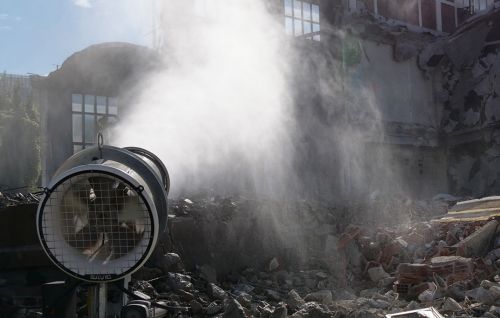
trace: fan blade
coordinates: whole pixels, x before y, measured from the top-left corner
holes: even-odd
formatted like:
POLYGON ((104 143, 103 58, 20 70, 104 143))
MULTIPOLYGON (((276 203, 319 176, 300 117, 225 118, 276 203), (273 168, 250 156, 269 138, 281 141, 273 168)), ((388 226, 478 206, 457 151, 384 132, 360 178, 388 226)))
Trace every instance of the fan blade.
POLYGON ((136 234, 140 234, 144 233, 145 229, 145 225, 143 221, 144 216, 144 212, 141 210, 137 200, 138 198, 135 192, 128 189, 126 192, 123 208, 119 211, 118 216, 118 220, 120 224, 127 223, 132 223, 136 234))
POLYGON ((70 188, 63 196, 61 203, 61 210, 63 217, 64 224, 68 230, 68 235, 71 232, 76 233, 80 232, 84 227, 88 225, 88 207, 85 201, 83 201, 80 194, 82 192, 77 188, 70 188))
POLYGON ((93 246, 93 250, 87 250, 83 253, 88 256, 88 262, 92 262, 96 260, 103 260, 103 264, 107 263, 111 259, 112 255, 112 249, 109 238, 107 233, 100 233, 99 238, 95 245, 93 246))
POLYGON ((96 254, 103 245, 104 243, 104 233, 99 233, 98 237, 94 245, 84 250, 82 253, 83 254, 87 256, 92 260, 92 257, 95 257, 96 254))

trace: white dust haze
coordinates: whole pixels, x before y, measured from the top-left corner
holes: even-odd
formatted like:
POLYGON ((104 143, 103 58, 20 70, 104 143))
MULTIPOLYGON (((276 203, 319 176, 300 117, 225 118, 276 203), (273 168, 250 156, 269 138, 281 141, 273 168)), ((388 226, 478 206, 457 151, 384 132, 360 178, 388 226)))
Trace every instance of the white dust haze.
POLYGON ((260 195, 273 197, 286 194, 291 183, 293 154, 291 144, 293 128, 291 100, 287 83, 287 59, 288 53, 283 25, 270 13, 263 2, 254 0, 214 0, 196 3, 184 0, 169 0, 157 4, 155 9, 160 17, 155 29, 166 68, 145 81, 139 97, 134 103, 133 110, 122 119, 114 144, 125 146, 133 145, 145 148, 157 154, 164 162, 170 172, 173 197, 205 192, 224 196, 239 193, 260 195))

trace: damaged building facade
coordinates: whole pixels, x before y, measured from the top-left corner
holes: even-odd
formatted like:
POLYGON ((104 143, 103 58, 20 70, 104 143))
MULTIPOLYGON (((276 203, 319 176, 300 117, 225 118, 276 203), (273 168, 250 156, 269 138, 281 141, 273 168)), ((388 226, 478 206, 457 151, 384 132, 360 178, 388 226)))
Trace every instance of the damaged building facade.
MULTIPOLYGON (((372 0, 330 1, 283 1, 270 1, 277 19, 283 21, 284 32, 296 38, 294 45, 299 53, 295 61, 295 75, 290 80, 295 92, 295 107, 300 130, 296 142, 297 153, 296 170, 305 184, 305 195, 334 201, 372 196, 384 193, 400 194, 417 199, 431 197, 438 193, 469 195, 493 194, 500 186, 495 182, 498 172, 494 171, 497 134, 494 128, 497 119, 495 83, 495 49, 498 26, 494 23, 496 1, 405 0, 402 6, 395 6, 393 1, 372 0), (475 32, 485 34, 486 38, 477 37, 475 32), (478 22, 468 22, 475 17, 478 22), (476 49, 463 50, 470 46, 476 49)), ((75 152, 95 143, 95 134, 114 123, 134 100, 134 88, 152 70, 162 65, 154 50, 127 44, 110 44, 92 46, 69 57, 60 69, 36 81, 35 88, 40 92, 42 127, 42 183, 46 184, 61 162, 75 152)))
POLYGON ((439 193, 451 193, 462 196, 481 196, 498 194, 497 134, 496 129, 498 107, 495 90, 498 36, 498 3, 494 1, 409 1, 396 2, 392 1, 345 1, 341 4, 320 3, 322 15, 321 42, 310 45, 301 43, 308 58, 308 65, 298 70, 297 101, 300 117, 315 119, 302 123, 304 153, 313 154, 302 161, 316 164, 302 166, 305 180, 311 180, 316 196, 327 197, 332 188, 340 189, 344 199, 374 198, 381 194, 400 195, 416 199, 427 198, 439 193))

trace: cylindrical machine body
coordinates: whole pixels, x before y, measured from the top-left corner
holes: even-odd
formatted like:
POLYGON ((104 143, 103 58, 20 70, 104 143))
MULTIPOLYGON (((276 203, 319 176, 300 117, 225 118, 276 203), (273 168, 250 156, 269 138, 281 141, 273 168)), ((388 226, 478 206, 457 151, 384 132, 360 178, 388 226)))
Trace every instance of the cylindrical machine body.
POLYGON ((51 260, 66 273, 79 279, 92 282, 113 281, 132 273, 144 264, 154 249, 159 233, 166 231, 168 175, 161 161, 147 151, 137 148, 123 149, 106 146, 83 150, 67 160, 56 173, 39 205, 37 216, 37 226, 39 238, 43 248, 51 260))

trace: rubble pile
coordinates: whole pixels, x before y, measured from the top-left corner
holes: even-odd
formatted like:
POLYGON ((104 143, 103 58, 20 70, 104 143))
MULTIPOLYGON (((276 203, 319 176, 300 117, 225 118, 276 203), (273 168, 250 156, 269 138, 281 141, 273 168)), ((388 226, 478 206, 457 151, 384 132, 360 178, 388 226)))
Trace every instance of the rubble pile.
MULTIPOLYGON (((184 316, 249 317, 383 317, 387 314, 422 309, 437 311, 445 316, 464 317, 500 317, 500 232, 498 219, 485 220, 424 221, 402 226, 381 227, 365 225, 345 225, 341 235, 332 230, 327 236, 326 242, 318 240, 314 260, 304 263, 293 263, 293 259, 280 256, 279 251, 260 266, 243 266, 222 274, 217 265, 199 264, 186 270, 179 254, 167 253, 153 259, 133 277, 132 288, 147 294, 155 299, 162 300, 184 316)), ((219 216, 225 215, 224 222, 229 225, 235 213, 241 213, 244 202, 226 199, 222 201, 213 200, 207 205, 216 211, 219 203, 226 207, 214 213, 219 216)), ((182 200, 172 206, 177 215, 197 214, 207 216, 203 211, 204 203, 182 200)), ((316 238, 326 234, 316 230, 316 238)), ((303 222, 307 228, 308 221, 306 217, 303 222)), ((239 253, 245 253, 243 244, 239 253)), ((313 248, 313 244, 309 242, 308 248, 313 248)), ((258 253, 254 258, 263 258, 258 253)), ((234 258, 240 257, 236 251, 234 258)))
POLYGON ((7 207, 33 203, 37 204, 39 202, 39 198, 36 194, 28 193, 18 193, 0 192, 0 209, 6 208, 7 207))
POLYGON ((169 224, 173 247, 166 243, 163 252, 174 250, 178 251, 187 267, 210 265, 225 274, 237 268, 250 267, 258 268, 265 267, 267 262, 276 256, 289 267, 300 268, 323 267, 335 273, 341 265, 335 259, 338 236, 351 224, 359 224, 370 218, 375 223, 390 226, 415 222, 436 215, 445 213, 449 198, 445 197, 427 201, 414 201, 399 197, 388 198, 378 195, 365 201, 357 200, 355 204, 329 203, 309 200, 289 201, 258 200, 241 197, 220 198, 216 197, 205 197, 170 201, 169 224))

